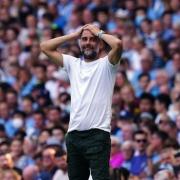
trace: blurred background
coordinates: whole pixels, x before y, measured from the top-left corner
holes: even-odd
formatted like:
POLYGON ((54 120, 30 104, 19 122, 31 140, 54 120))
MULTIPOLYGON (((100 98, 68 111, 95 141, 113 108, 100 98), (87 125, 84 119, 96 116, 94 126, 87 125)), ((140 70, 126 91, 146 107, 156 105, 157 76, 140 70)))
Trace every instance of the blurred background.
MULTIPOLYGON (((179 152, 180 138, 180 4, 179 0, 76 0, 0 0, 0 7, 0 176, 0 180, 51 180, 68 180, 66 158, 66 149, 64 138, 68 128, 70 108, 70 87, 68 77, 65 71, 54 64, 40 51, 40 42, 76 31, 81 26, 88 23, 92 23, 98 26, 107 33, 117 36, 122 40, 123 44, 122 60, 117 73, 112 103, 111 140, 111 147, 110 170, 112 180, 128 179, 155 180, 167 179, 169 180, 180 179, 180 156, 179 152)), ((82 57, 76 41, 72 41, 59 46, 59 51, 78 57, 82 57)), ((105 44, 101 51, 103 57, 107 53, 108 48, 105 44)))

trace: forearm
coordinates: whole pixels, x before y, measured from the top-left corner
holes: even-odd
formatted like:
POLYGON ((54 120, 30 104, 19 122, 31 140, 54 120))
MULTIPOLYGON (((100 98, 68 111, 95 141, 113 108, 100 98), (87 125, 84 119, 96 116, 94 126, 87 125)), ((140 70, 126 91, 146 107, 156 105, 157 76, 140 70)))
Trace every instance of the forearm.
POLYGON ((75 33, 71 33, 71 34, 66 35, 52 39, 46 41, 41 43, 40 45, 42 50, 47 51, 47 50, 52 51, 56 50, 58 47, 59 46, 64 43, 71 40, 76 39, 76 35, 75 33))
POLYGON ((102 34, 101 39, 105 41, 112 49, 120 49, 121 51, 122 47, 122 44, 120 39, 116 38, 116 37, 109 34, 102 34))

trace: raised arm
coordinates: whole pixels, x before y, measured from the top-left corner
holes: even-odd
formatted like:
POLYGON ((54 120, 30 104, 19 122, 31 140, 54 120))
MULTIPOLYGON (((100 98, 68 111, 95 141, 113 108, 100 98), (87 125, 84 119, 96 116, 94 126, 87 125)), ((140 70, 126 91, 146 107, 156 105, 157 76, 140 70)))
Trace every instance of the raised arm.
POLYGON ((63 57, 61 53, 62 52, 57 51, 57 48, 64 43, 69 41, 77 39, 82 31, 83 27, 76 32, 72 33, 68 35, 66 35, 52 39, 46 41, 41 43, 40 46, 42 51, 56 64, 62 67, 63 67, 63 57))
POLYGON ((97 36, 101 39, 105 41, 111 48, 111 49, 108 54, 108 58, 111 64, 115 64, 114 65, 118 63, 121 57, 122 49, 122 41, 116 37, 112 35, 108 34, 105 33, 96 26, 94 25, 88 25, 84 28, 90 30, 93 34, 97 36))

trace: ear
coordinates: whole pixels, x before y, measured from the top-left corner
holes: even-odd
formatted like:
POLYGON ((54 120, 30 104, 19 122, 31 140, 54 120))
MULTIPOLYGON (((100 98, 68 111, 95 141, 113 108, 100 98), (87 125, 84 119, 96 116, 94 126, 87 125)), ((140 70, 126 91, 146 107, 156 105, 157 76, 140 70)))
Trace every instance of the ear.
POLYGON ((78 39, 78 45, 80 49, 81 50, 82 50, 81 46, 80 39, 78 39))
POLYGON ((104 41, 102 40, 100 40, 99 45, 99 49, 102 50, 104 49, 105 45, 104 41))
POLYGON ((80 48, 80 39, 78 39, 78 45, 80 48))

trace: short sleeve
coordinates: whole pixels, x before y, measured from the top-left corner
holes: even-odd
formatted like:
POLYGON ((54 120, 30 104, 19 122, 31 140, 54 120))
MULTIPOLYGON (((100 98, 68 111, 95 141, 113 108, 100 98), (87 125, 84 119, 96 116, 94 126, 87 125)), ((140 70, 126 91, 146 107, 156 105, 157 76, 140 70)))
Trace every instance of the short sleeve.
POLYGON ((73 62, 77 59, 74 57, 69 55, 63 54, 62 53, 63 59, 63 69, 69 74, 71 70, 71 67, 73 66, 73 62))
POLYGON ((108 58, 108 56, 105 56, 104 59, 106 63, 106 65, 110 71, 114 72, 115 74, 119 66, 120 62, 120 61, 116 64, 115 65, 111 64, 108 58))

